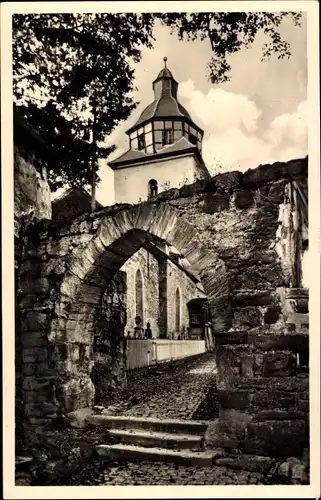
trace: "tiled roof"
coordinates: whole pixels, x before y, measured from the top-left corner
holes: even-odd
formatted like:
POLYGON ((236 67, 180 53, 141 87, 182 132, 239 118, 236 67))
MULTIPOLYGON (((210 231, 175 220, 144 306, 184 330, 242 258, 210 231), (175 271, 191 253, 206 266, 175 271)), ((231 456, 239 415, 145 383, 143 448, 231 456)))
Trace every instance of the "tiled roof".
POLYGON ((154 101, 146 107, 134 125, 127 132, 128 134, 144 123, 153 119, 162 118, 164 119, 169 118, 185 118, 195 126, 195 125, 189 113, 177 100, 177 90, 178 84, 174 78, 170 70, 165 66, 160 72, 154 82, 154 92, 155 92, 154 101), (160 94, 155 91, 157 82, 161 82, 163 80, 160 94))
POLYGON ((145 109, 141 114, 134 126, 135 128, 141 124, 153 118, 179 117, 184 117, 191 121, 192 120, 188 112, 177 100, 170 96, 166 96, 154 101, 149 105, 145 109))
POLYGON ((186 153, 193 150, 197 151, 197 147, 188 141, 185 137, 181 137, 178 141, 159 150, 155 153, 145 153, 141 151, 133 150, 129 150, 122 155, 118 158, 108 163, 111 168, 119 166, 125 166, 125 164, 133 162, 138 164, 139 160, 148 161, 160 157, 173 156, 181 154, 186 153))

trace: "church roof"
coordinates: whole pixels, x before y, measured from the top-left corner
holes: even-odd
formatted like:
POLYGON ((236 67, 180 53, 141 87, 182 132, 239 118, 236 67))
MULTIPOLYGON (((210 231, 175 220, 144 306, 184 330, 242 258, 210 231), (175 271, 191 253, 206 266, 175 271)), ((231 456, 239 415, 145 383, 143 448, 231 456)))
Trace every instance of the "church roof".
POLYGON ((163 78, 170 78, 174 80, 175 82, 175 80, 170 70, 169 70, 166 65, 159 73, 155 81, 156 81, 163 78))
POLYGON ((167 118, 171 117, 180 118, 184 117, 193 122, 188 112, 177 100, 170 96, 166 96, 153 101, 150 105, 147 106, 140 116, 135 124, 128 132, 136 128, 140 125, 154 118, 167 118))
POLYGON ((155 95, 154 101, 145 108, 136 122, 126 133, 129 134, 144 123, 153 119, 162 118, 164 119, 169 118, 185 119, 194 126, 197 130, 202 131, 198 126, 196 126, 187 110, 177 101, 177 92, 178 84, 171 72, 166 65, 167 58, 164 58, 165 66, 159 73, 156 79, 154 80, 153 85, 155 95))
POLYGON ((129 150, 119 157, 113 161, 109 162, 109 166, 113 169, 115 169, 126 166, 128 162, 128 164, 138 163, 152 160, 158 158, 174 156, 181 156, 181 155, 194 152, 194 153, 199 154, 197 147, 190 142, 184 137, 181 137, 178 141, 172 144, 168 145, 157 151, 157 153, 146 153, 142 151, 134 150, 129 150))

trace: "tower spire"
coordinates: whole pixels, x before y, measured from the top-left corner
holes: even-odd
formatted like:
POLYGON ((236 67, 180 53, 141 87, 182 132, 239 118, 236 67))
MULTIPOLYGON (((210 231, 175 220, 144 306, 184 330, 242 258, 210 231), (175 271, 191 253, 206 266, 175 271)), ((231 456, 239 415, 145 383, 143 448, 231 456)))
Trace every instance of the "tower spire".
POLYGON ((163 59, 164 63, 164 67, 167 68, 167 57, 164 57, 163 59))

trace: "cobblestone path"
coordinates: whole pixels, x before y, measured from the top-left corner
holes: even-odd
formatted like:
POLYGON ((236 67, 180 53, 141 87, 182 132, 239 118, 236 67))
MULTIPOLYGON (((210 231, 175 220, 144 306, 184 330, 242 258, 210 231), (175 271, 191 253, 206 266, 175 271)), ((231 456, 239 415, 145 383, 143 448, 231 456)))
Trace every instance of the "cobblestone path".
MULTIPOLYGON (((197 358, 186 360, 180 364, 144 373, 131 374, 128 378, 128 388, 119 401, 113 404, 113 413, 133 416, 163 418, 195 419, 195 412, 211 387, 211 393, 215 384, 216 369, 215 357, 211 352, 197 358)), ((79 475, 71 484, 99 486, 128 485, 225 485, 270 484, 269 479, 262 474, 213 465, 209 467, 180 465, 172 463, 149 461, 114 460, 105 462, 99 460, 95 463, 84 467, 79 475)))
POLYGON ((150 486, 157 485, 251 485, 263 485, 270 484, 269 479, 262 474, 254 472, 250 472, 242 470, 234 470, 226 467, 216 466, 211 467, 191 466, 186 466, 169 463, 141 461, 137 462, 131 462, 129 461, 119 462, 114 461, 104 465, 103 470, 97 470, 96 474, 83 479, 81 485, 104 485, 108 486, 119 485, 146 485, 150 486))
POLYGON ((170 367, 164 367, 158 370, 153 369, 149 372, 133 374, 129 374, 128 379, 128 386, 126 392, 122 395, 122 399, 116 402, 114 414, 118 414, 143 417, 170 418, 191 419, 195 411, 201 403, 210 387, 214 388, 216 370, 215 357, 213 353, 207 353, 195 359, 189 360, 185 360, 181 364, 170 367))

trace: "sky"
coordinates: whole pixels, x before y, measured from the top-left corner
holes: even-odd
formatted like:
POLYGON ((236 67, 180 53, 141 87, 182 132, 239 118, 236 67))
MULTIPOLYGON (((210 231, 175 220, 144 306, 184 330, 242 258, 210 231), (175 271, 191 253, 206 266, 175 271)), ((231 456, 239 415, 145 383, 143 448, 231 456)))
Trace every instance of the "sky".
POLYGON ((261 61, 263 45, 266 41, 264 34, 259 34, 253 46, 230 56, 228 60, 232 67, 229 82, 215 85, 210 82, 207 75, 207 66, 212 54, 209 40, 188 42, 179 40, 175 34, 171 35, 169 28, 157 24, 154 32, 155 40, 153 49, 142 48, 142 58, 140 62, 132 65, 135 69, 135 98, 140 104, 128 119, 120 124, 106 140, 106 144, 115 144, 117 148, 107 161, 103 159, 99 171, 101 181, 97 190, 97 200, 104 205, 114 204, 114 187, 113 172, 106 163, 119 156, 129 148, 129 141, 125 131, 133 125, 142 111, 153 99, 152 83, 163 66, 163 57, 167 56, 167 65, 179 83, 178 98, 181 103, 189 112, 196 124, 204 130, 202 154, 206 165, 212 175, 226 171, 238 170, 243 171, 263 164, 303 157, 307 154, 307 62, 306 19, 302 18, 301 27, 296 27, 290 20, 285 20, 280 28, 281 35, 291 44, 292 54, 290 59, 279 60, 274 55, 267 61, 261 61))

